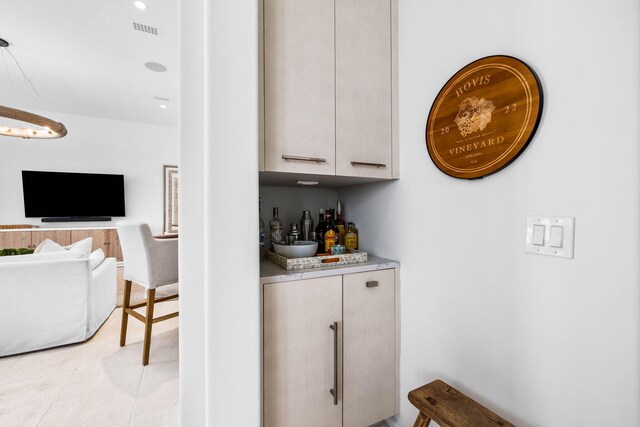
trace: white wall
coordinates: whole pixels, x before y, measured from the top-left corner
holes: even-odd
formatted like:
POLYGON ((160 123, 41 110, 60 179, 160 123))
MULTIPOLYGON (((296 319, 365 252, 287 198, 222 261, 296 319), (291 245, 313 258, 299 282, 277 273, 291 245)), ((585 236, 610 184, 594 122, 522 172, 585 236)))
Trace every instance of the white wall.
POLYGON ((181 187, 180 270, 180 417, 182 426, 258 426, 260 422, 260 300, 258 222, 258 2, 215 0, 180 1, 181 55, 181 187))
MULTIPOLYGON (((24 217, 21 170, 36 170, 125 174, 126 218, 148 222, 155 233, 163 230, 163 165, 178 165, 178 127, 114 120, 85 116, 56 113, 50 116, 65 124, 69 134, 62 139, 48 140, 25 140, 9 137, 0 137, 0 224, 25 223, 41 224, 40 219, 24 217)), ((98 223, 102 225, 111 223, 98 223)))
POLYGON ((402 348, 401 365, 402 425, 410 426, 417 413, 405 398, 409 390, 440 377, 520 426, 640 425, 639 363, 640 359, 639 228, 639 85, 640 67, 639 6, 637 0, 597 1, 442 1, 402 0, 399 5, 399 26, 401 179, 397 182, 342 190, 340 195, 358 221, 362 247, 402 262, 402 348), (521 58, 538 72, 545 90, 544 114, 537 135, 522 156, 500 173, 477 181, 456 180, 443 174, 431 163, 425 147, 424 130, 429 108, 440 88, 457 70, 473 60, 491 54, 507 54, 521 58), (575 260, 524 254, 526 215, 576 216, 575 260))

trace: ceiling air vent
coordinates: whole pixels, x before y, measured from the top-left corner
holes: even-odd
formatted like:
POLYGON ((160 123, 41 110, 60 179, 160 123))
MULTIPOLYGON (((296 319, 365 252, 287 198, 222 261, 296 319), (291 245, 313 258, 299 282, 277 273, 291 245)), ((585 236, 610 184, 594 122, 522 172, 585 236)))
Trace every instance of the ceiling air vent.
POLYGON ((169 98, 157 96, 154 96, 154 98, 155 100, 168 102, 170 101, 169 98))
POLYGON ((135 22, 134 21, 133 26, 135 30, 144 32, 155 35, 159 35, 156 27, 153 27, 135 22))

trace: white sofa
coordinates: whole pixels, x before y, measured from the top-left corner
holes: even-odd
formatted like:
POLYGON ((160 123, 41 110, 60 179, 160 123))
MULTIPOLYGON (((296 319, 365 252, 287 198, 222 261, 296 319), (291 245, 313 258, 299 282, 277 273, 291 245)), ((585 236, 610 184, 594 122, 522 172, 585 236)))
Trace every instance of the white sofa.
POLYGON ((116 305, 116 262, 114 258, 94 260, 81 253, 66 251, 62 252, 0 257, 0 356, 22 353, 86 340, 91 337, 112 312, 116 305))

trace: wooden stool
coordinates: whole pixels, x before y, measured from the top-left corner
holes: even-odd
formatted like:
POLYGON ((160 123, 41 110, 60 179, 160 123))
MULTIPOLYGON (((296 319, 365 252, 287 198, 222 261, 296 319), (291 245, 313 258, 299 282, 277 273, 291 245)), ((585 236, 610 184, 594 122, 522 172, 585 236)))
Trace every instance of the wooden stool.
POLYGON ((442 427, 478 427, 513 426, 513 424, 507 421, 447 384, 440 380, 436 380, 410 392, 408 396, 409 400, 420 412, 413 427, 427 427, 432 419, 442 427))
POLYGON ((145 326, 142 362, 143 366, 147 366, 149 362, 152 326, 155 323, 173 318, 178 316, 180 312, 175 312, 154 318, 154 308, 156 303, 176 299, 180 296, 177 294, 155 299, 156 289, 146 289, 147 297, 146 302, 130 305, 132 281, 125 279, 125 287, 123 299, 121 327, 120 340, 120 346, 123 347, 126 343, 126 338, 129 315, 142 322, 145 326), (135 308, 146 307, 146 313, 144 316, 135 311, 135 308))
POLYGON ((154 239, 148 224, 136 222, 119 221, 117 225, 118 234, 122 249, 125 264, 124 269, 125 288, 124 289, 121 326, 120 343, 121 347, 125 345, 129 315, 145 324, 142 364, 148 366, 150 350, 152 326, 155 323, 176 317, 180 314, 176 312, 154 318, 154 311, 155 303, 177 298, 178 294, 155 299, 156 288, 176 283, 179 279, 178 266, 178 239, 154 239), (132 281, 145 288, 147 295, 147 302, 131 304, 131 293, 132 281), (134 310, 146 306, 146 312, 144 316, 134 310))

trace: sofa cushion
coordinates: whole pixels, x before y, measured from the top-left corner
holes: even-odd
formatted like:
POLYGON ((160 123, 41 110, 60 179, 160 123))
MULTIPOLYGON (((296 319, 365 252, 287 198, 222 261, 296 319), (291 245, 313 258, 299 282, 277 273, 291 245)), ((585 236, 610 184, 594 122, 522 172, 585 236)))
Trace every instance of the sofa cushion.
POLYGON ((90 269, 93 270, 103 262, 105 258, 105 255, 101 247, 90 254, 89 259, 90 269))
POLYGON ((91 253, 93 244, 93 237, 89 237, 84 239, 70 245, 62 247, 66 250, 72 252, 77 252, 82 253, 85 257, 89 257, 91 253))
POLYGON ((46 239, 38 245, 34 251, 34 254, 45 253, 60 252, 65 251, 63 247, 57 243, 49 239, 46 239))
POLYGON ((0 257, 0 264, 4 264, 25 263, 30 262, 45 261, 77 259, 81 259, 86 258, 81 252, 76 252, 64 251, 62 252, 56 252, 33 254, 25 255, 21 255, 6 257, 0 257))
POLYGON ((72 252, 77 252, 82 254, 87 258, 91 253, 93 240, 92 236, 84 239, 67 246, 63 246, 49 239, 45 239, 34 251, 34 254, 51 253, 67 251, 72 252))

